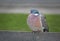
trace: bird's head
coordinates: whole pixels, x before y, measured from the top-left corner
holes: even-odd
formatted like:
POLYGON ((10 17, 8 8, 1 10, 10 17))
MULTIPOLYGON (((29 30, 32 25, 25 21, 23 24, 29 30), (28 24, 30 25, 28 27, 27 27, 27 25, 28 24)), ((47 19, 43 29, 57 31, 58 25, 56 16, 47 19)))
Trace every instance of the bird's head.
POLYGON ((30 13, 31 14, 33 14, 35 16, 39 16, 40 15, 38 10, 32 9, 30 13))

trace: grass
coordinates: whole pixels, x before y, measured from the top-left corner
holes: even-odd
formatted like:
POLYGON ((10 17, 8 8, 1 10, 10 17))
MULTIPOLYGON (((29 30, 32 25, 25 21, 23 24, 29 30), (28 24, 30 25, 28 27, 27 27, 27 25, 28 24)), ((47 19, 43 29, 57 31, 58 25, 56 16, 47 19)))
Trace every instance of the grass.
POLYGON ((48 15, 47 13, 46 18, 48 25, 50 33, 51 32, 60 32, 60 14, 52 14, 48 15))
POLYGON ((0 30, 10 30, 23 31, 31 31, 28 26, 26 22, 27 16, 29 15, 25 14, 11 14, 13 13, 9 14, 6 14, 2 13, 4 14, 0 14, 0 30))
MULTIPOLYGON (((21 14, 23 13, 19 14, 15 14, 11 13, 10 14, 4 13, 0 13, 0 30, 9 30, 22 31, 31 31, 28 26, 26 22, 26 20, 28 15, 26 14, 21 14)), ((53 15, 54 14, 48 15, 49 14, 45 15, 46 17, 47 22, 49 27, 49 31, 52 32, 60 32, 60 15, 55 15, 57 14, 53 15)))

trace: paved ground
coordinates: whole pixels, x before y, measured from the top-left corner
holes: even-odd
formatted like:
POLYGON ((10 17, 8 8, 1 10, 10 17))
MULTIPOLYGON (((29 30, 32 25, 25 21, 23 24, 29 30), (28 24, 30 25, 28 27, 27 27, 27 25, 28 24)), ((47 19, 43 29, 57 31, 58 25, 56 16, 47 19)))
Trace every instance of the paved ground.
POLYGON ((25 32, 12 32, 4 31, 0 31, 0 41, 60 41, 60 33, 37 33, 25 32))

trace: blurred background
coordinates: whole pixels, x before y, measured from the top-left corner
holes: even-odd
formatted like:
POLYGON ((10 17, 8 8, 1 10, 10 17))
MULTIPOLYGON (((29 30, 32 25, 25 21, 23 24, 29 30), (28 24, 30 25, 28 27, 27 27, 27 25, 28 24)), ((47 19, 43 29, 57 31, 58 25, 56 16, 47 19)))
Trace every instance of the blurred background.
POLYGON ((37 9, 41 12, 46 13, 60 13, 60 0, 0 0, 0 12, 12 12, 17 13, 15 12, 22 13, 20 12, 25 13, 30 13, 28 12, 32 9, 37 9))
POLYGON ((46 17, 46 21, 48 25, 49 31, 50 32, 60 32, 60 0, 0 0, 0 30, 4 31, 8 30, 6 31, 12 31, 10 30, 17 31, 31 31, 31 30, 27 24, 27 20, 26 22, 28 15, 29 14, 31 9, 35 9, 39 10, 39 12, 43 13, 46 17))

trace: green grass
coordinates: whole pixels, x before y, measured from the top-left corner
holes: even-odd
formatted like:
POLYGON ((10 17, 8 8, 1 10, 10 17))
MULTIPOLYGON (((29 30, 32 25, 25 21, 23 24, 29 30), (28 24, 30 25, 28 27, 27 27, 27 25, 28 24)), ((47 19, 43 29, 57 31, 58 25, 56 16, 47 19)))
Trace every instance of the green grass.
MULTIPOLYGON (((26 14, 21 14, 23 13, 19 14, 15 14, 11 13, 11 14, 4 13, 0 13, 0 30, 9 30, 22 31, 31 31, 28 26, 26 20, 28 15, 26 14)), ((51 14, 51 15, 46 14, 45 17, 46 15, 46 19, 49 27, 49 31, 52 32, 60 32, 60 15, 56 15, 55 13, 55 15, 51 14)))
POLYGON ((49 31, 52 32, 60 32, 60 14, 54 14, 56 15, 52 14, 49 14, 51 15, 46 15, 46 19, 49 27, 49 31))
POLYGON ((29 15, 25 14, 11 14, 13 13, 9 14, 6 14, 2 13, 4 14, 0 14, 0 30, 10 30, 23 31, 31 31, 28 26, 26 22, 27 16, 29 15))

